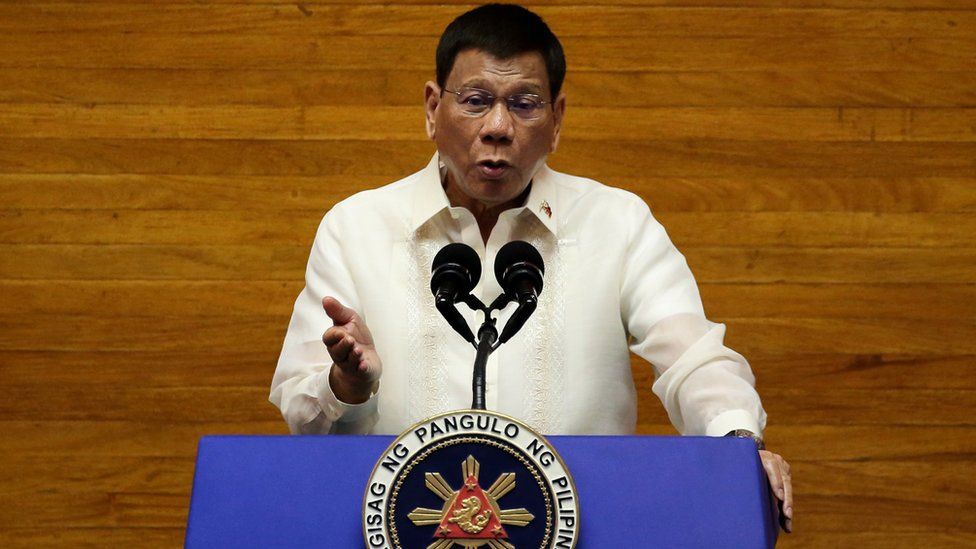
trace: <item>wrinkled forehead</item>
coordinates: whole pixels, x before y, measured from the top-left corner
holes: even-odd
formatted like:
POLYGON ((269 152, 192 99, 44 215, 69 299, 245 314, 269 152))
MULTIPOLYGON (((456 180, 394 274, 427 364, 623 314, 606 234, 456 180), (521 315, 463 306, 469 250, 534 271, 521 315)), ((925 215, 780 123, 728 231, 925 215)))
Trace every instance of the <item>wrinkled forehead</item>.
POLYGON ((448 76, 446 83, 450 88, 459 87, 475 87, 498 93, 528 93, 547 94, 550 88, 546 65, 541 53, 534 51, 520 53, 505 59, 501 59, 481 50, 467 49, 458 53, 451 71, 448 76))

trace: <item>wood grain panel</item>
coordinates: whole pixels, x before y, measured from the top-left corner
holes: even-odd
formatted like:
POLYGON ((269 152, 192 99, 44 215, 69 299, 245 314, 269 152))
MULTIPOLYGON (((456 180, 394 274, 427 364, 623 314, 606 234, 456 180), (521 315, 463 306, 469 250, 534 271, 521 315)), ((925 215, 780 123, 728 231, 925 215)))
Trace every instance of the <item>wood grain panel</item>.
POLYGON ((309 251, 307 245, 269 247, 257 245, 231 246, 176 246, 128 245, 120 246, 76 245, 52 246, 0 245, 0 278, 25 279, 48 279, 54 276, 60 279, 216 280, 302 280, 309 251))
POLYGON ((95 348, 116 351, 172 351, 183 350, 206 351, 254 351, 280 347, 288 316, 210 317, 117 317, 113 318, 48 315, 32 315, 26 318, 18 315, 0 315, 0 326, 3 332, 0 336, 0 350, 58 350, 69 351, 95 348))
MULTIPOLYGON (((0 546, 161 546, 181 544, 197 442, 203 434, 284 434, 288 429, 266 396, 318 220, 333 204, 357 191, 397 180, 423 167, 434 150, 422 128, 422 84, 432 77, 436 34, 469 4, 456 0, 282 2, 278 0, 23 2, 0 1, 0 343, 0 507, 0 546)), ((648 201, 694 269, 711 319, 728 324, 728 344, 750 358, 769 417, 766 441, 794 464, 798 534, 779 537, 781 547, 969 547, 976 543, 969 511, 976 503, 976 427, 971 416, 976 400, 976 110, 976 0, 559 0, 538 6, 567 47, 569 108, 560 150, 549 159, 554 168, 626 188, 648 201)), ((633 357, 641 433, 675 434, 652 390, 652 368, 633 357)))
POLYGON ((358 177, 383 175, 392 181, 421 169, 435 152, 434 145, 418 141, 396 142, 331 142, 244 140, 226 141, 198 140, 138 140, 64 139, 0 139, 0 173, 154 174, 199 175, 341 175, 358 177))
POLYGON ((702 213, 661 213, 658 217, 678 247, 720 245, 766 247, 777 246, 803 248, 808 247, 923 247, 930 249, 949 247, 963 247, 973 244, 976 231, 976 214, 891 214, 869 213, 757 213, 735 214, 724 212, 720 214, 702 213))
POLYGON ((970 284, 764 284, 760 285, 710 283, 699 285, 707 314, 722 317, 811 317, 844 319, 853 318, 886 318, 947 319, 965 322, 976 317, 976 285, 970 284))
POLYGON ((799 462, 794 469, 798 478, 822 478, 825 482, 819 485, 800 481, 798 485, 802 494, 797 500, 797 512, 803 509, 804 524, 812 531, 852 532, 856 531, 901 532, 924 532, 930 528, 945 531, 973 532, 972 525, 966 520, 964 508, 973 503, 975 485, 971 482, 958 483, 966 462, 949 462, 921 464, 910 461, 883 462, 867 464, 827 462, 799 462))
POLYGON ((742 318, 726 319, 715 317, 715 321, 730 324, 727 340, 732 348, 748 353, 755 351, 809 353, 837 352, 851 354, 891 354, 900 352, 918 354, 976 354, 976 343, 971 342, 972 323, 955 320, 923 321, 912 319, 846 319, 842 321, 835 319, 746 319, 742 318))
MULTIPOLYGON (((226 105, 256 104, 292 107, 296 105, 341 105, 410 106, 422 105, 424 83, 433 78, 433 70, 362 69, 356 71, 300 68, 291 70, 274 69, 250 70, 241 68, 195 69, 50 69, 32 68, 0 69, 0 101, 7 103, 125 104, 226 105)), ((958 99, 968 102, 966 91, 959 91, 958 99)), ((967 72, 957 76, 965 81, 967 72)), ((948 91, 946 97, 954 97, 953 92, 948 91)))
POLYGON ((104 493, 88 491, 66 491, 58 490, 39 493, 28 499, 15 495, 0 494, 0 505, 8 510, 0 521, 0 527, 16 524, 28 526, 67 527, 97 527, 112 526, 172 528, 186 523, 189 500, 188 494, 124 493, 104 493))
POLYGON ((771 448, 789 448, 792 461, 798 463, 806 461, 849 461, 853 463, 872 461, 899 460, 914 462, 949 463, 956 461, 970 461, 976 458, 976 428, 964 426, 948 427, 916 425, 864 426, 829 425, 779 425, 778 421, 772 421, 767 428, 766 438, 771 448))
MULTIPOLYGON (((171 423, 163 428, 131 418, 125 421, 38 421, 0 420, 5 436, 0 438, 0 450, 9 454, 49 456, 153 456, 194 458, 199 437, 209 434, 287 434, 287 428, 278 417, 271 421, 236 423, 223 422, 201 423, 171 423)), ((822 425, 796 425, 782 426, 772 422, 766 434, 772 448, 790 448, 791 460, 804 461, 930 460, 934 462, 976 459, 976 429, 967 426, 911 425, 895 425, 880 429, 876 426, 822 425)), ((639 425, 639 433, 675 434, 670 424, 656 423, 639 425)))
POLYGON ((195 459, 199 437, 216 434, 236 435, 277 435, 288 434, 287 427, 276 412, 271 407, 271 420, 248 422, 205 422, 183 423, 172 422, 161 427, 159 423, 144 423, 141 417, 130 416, 126 421, 76 421, 0 420, 0 425, 5 436, 0 437, 0 449, 6 454, 34 456, 78 456, 111 458, 122 457, 180 457, 195 459))
MULTIPOLYGON (((183 349, 172 351, 3 351, 0 372, 6 384, 23 386, 32 385, 72 386, 82 390, 96 389, 107 381, 132 384, 149 388, 214 387, 230 386, 257 387, 270 383, 279 349, 275 347, 256 351, 196 351, 183 349)), ((828 391, 837 386, 853 389, 929 389, 976 390, 976 361, 972 355, 903 355, 823 353, 817 354, 784 353, 778 354, 760 350, 748 354, 761 392, 766 388, 789 389, 801 386, 816 392, 828 391)), ((634 355, 631 361, 642 405, 651 410, 661 408, 650 392, 654 374, 649 365, 634 355)))
MULTIPOLYGON (((62 32, 56 41, 39 41, 35 33, 9 33, 0 44, 0 67, 97 68, 273 68, 354 69, 367 68, 432 70, 435 41, 403 36, 359 36, 335 35, 326 37, 252 34, 113 34, 62 32)), ((726 70, 733 66, 735 70, 869 70, 958 71, 969 70, 976 48, 976 40, 971 36, 956 38, 887 38, 831 37, 815 40, 804 37, 752 37, 742 38, 692 37, 657 37, 644 35, 627 37, 569 37, 562 41, 575 71, 726 70)))
MULTIPOLYGON (((432 144, 419 141, 337 141, 122 139, 0 139, 0 173, 38 173, 220 175, 305 175, 388 176, 392 182, 425 166, 434 151, 432 144)), ((635 177, 876 177, 909 178, 913 177, 972 178, 976 170, 976 143, 765 142, 699 141, 592 142, 565 139, 549 162, 554 169, 605 181, 635 177)))
POLYGON ((872 109, 850 108, 827 109, 807 108, 767 108, 757 109, 735 108, 643 108, 638 111, 633 109, 585 108, 567 110, 564 135, 568 138, 618 140, 690 140, 705 139, 714 140, 735 139, 741 141, 909 141, 965 142, 976 140, 976 110, 962 109, 872 109))
MULTIPOLYGON (((0 103, 64 103, 80 105, 122 104, 163 105, 263 105, 285 107, 323 105, 342 106, 420 106, 424 83, 434 78, 433 69, 419 70, 377 69, 346 70, 217 68, 213 69, 51 69, 33 68, 0 68, 0 103)), ((571 111, 579 106, 662 107, 916 107, 976 107, 976 71, 868 71, 856 69, 844 72, 833 70, 801 71, 772 70, 760 71, 570 72, 564 84, 571 111)))
POLYGON ((745 282, 778 283, 786 281, 806 283, 970 283, 974 280, 974 249, 955 249, 947 250, 907 249, 806 248, 800 252, 783 248, 695 248, 685 247, 683 251, 697 280, 701 282, 745 282))
MULTIPOLYGON (((855 10, 876 9, 911 10, 916 9, 943 9, 966 10, 976 9, 976 3, 972 0, 590 0, 584 4, 576 0, 550 0, 545 3, 549 5, 587 6, 615 6, 626 5, 680 7, 741 7, 778 8, 830 8, 855 10)), ((356 4, 401 6, 408 5, 449 5, 458 6, 455 13, 459 14, 472 5, 469 0, 401 0, 393 4, 385 0, 364 0, 356 4)), ((217 4, 283 4, 289 6, 295 6, 291 0, 213 0, 217 4)), ((315 4, 330 5, 334 4, 345 5, 349 3, 345 0, 318 0, 315 4)), ((146 0, 113 0, 118 4, 143 4, 146 0)), ((196 4, 197 0, 173 0, 168 4, 196 4)), ((63 0, 68 4, 88 4, 86 0, 63 0)), ((17 0, 0 0, 0 4, 17 3, 17 0)), ((302 4, 302 8, 310 11, 315 7, 302 4)), ((533 9, 540 9, 536 4, 526 4, 533 9)))
POLYGON ((323 213, 306 210, 269 212, 245 211, 122 210, 70 211, 61 210, 35 211, 0 210, 0 243, 56 244, 137 244, 233 245, 260 242, 266 244, 311 244, 323 213), (79 226, 86 229, 82 232, 78 231, 79 226))
POLYGON ((48 526, 33 528, 11 528, 0 530, 0 543, 9 548, 33 548, 47 546, 70 547, 78 547, 96 545, 136 548, 141 547, 178 547, 184 542, 185 526, 175 527, 141 527, 137 528, 115 527, 87 528, 60 527, 55 529, 48 526))
MULTIPOLYGON (((258 245, 222 246, 140 245, 23 245, 0 244, 0 279, 57 279, 159 280, 272 280, 295 281, 303 278, 309 251, 306 246, 258 245)), ((773 283, 788 281, 796 283, 937 283, 970 284, 976 275, 976 248, 929 249, 921 248, 808 248, 799 253, 788 248, 754 248, 684 247, 683 251, 698 282, 773 283)))
POLYGON ((268 389, 266 381, 259 387, 214 387, 146 388, 130 385, 106 385, 87 391, 79 391, 74 388, 43 388, 32 390, 28 387, 10 387, 20 392, 19 396, 0 403, 0 412, 6 419, 27 421, 44 415, 46 421, 122 421, 130 419, 134 410, 142 410, 142 422, 162 428, 171 423, 258 422, 280 419, 279 410, 268 401, 268 389), (188 403, 198 403, 194 407, 188 403))
MULTIPOLYGON (((25 386, 33 384, 40 387, 44 385, 72 387, 81 391, 96 390, 107 382, 136 385, 140 387, 177 389, 185 387, 254 387, 270 385, 280 346, 254 351, 237 351, 215 350, 195 351, 187 349, 171 351, 120 351, 96 350, 74 351, 5 351, 1 353, 0 372, 5 384, 25 386)), ((269 325, 268 330, 276 331, 276 327, 269 325)))
POLYGON ((812 395, 804 389, 798 390, 777 390, 767 388, 764 392, 764 407, 772 420, 785 427, 798 424, 839 425, 860 425, 873 424, 884 427, 896 424, 921 425, 974 425, 974 420, 965 418, 965 409, 971 409, 976 403, 976 392, 965 390, 945 390, 895 389, 877 390, 835 389, 812 395))
MULTIPOLYGON (((920 463, 913 461, 882 461, 865 465, 849 462, 799 462, 798 466, 807 478, 824 478, 827 482, 819 486, 808 486, 812 495, 852 497, 869 493, 882 499, 914 502, 919 510, 933 504, 956 504, 956 509, 943 509, 942 514, 958 519, 963 517, 960 508, 976 502, 976 481, 966 475, 964 470, 967 465, 966 461, 954 461, 939 463, 920 463)), ((948 529, 972 531, 976 525, 968 524, 946 525, 948 529)), ((857 528, 836 527, 829 529, 853 531, 857 528)))
MULTIPOLYGON (((2 314, 0 318, 0 350, 21 351, 80 351, 93 348, 118 351, 256 351, 279 348, 288 316, 180 317, 105 317, 38 315, 28 316, 2 314)), ((971 323, 956 320, 876 319, 774 318, 731 318, 713 317, 714 321, 730 324, 727 339, 731 347, 747 355, 754 351, 770 352, 868 354, 976 354, 976 341, 968 337, 972 332, 971 323)))
POLYGON ((45 491, 53 484, 60 490, 71 492, 140 493, 164 493, 176 495, 187 494, 194 470, 194 460, 187 457, 120 457, 114 460, 106 460, 102 457, 49 455, 45 456, 8 456, 0 467, 0 477, 3 481, 2 494, 8 496, 23 496, 45 491))
MULTIPOLYGON (((779 353, 757 350, 746 356, 757 379, 757 385, 761 394, 768 388, 782 390, 803 387, 814 393, 828 392, 836 388, 884 390, 890 389, 927 389, 976 390, 976 361, 972 355, 902 355, 821 353, 817 354, 779 353)), ((631 364, 642 407, 652 410, 658 405, 650 396, 655 375, 649 364, 633 354, 631 364)))
POLYGON ((897 176, 882 178, 861 177, 855 178, 817 178, 784 176, 780 178, 746 176, 741 178, 625 177, 609 179, 607 183, 625 188, 640 195, 656 213, 675 211, 757 212, 768 211, 860 211, 879 212, 976 211, 976 199, 972 191, 976 186, 976 181, 965 178, 918 178, 908 179, 897 176))
POLYGON ((233 317, 242 315, 279 316, 290 315, 296 298, 304 285, 303 277, 299 276, 292 280, 272 281, 251 280, 231 281, 201 281, 179 280, 164 281, 86 280, 0 280, 0 294, 11 304, 6 308, 6 313, 15 314, 159 317, 203 316, 208 317, 233 317))
POLYGON ((721 71, 595 72, 569 72, 565 84, 570 112, 577 106, 615 105, 625 107, 698 106, 715 107, 771 106, 788 107, 963 107, 976 105, 976 71, 936 72, 852 70, 844 73, 831 68, 812 71, 789 71, 781 69, 758 71, 721 71))
MULTIPOLYGON (((53 104, 0 105, 0 138, 38 138, 237 139, 250 137, 281 140, 428 140, 423 131, 423 109, 420 104, 408 107, 346 106, 274 107, 237 105, 215 106, 67 105, 53 104)), ((634 109, 582 107, 566 111, 566 139, 631 141, 656 140, 823 141, 976 142, 976 109, 750 108, 652 108, 634 109)))
MULTIPOLYGON (((763 387, 763 404, 770 421, 783 428, 792 428, 799 425, 874 425, 880 428, 887 428, 893 425, 957 425, 974 427, 973 420, 966 418, 967 410, 976 404, 976 392, 968 390, 928 390, 910 389, 904 390, 887 388, 883 390, 834 388, 820 392, 806 390, 775 389, 763 387)), ((639 408, 638 424, 652 423, 662 416, 659 406, 639 408)))
MULTIPOLYGON (((0 413, 5 419, 28 421, 42 416, 47 421, 126 421, 137 408, 143 412, 142 421, 147 424, 237 422, 271 421, 279 417, 279 412, 268 400, 268 385, 266 381, 255 387, 224 386, 220 387, 146 387, 130 384, 106 384, 91 390, 33 385, 9 386, 9 396, 0 402, 0 413)), ((976 404, 976 391, 960 390, 889 389, 884 390, 835 388, 829 391, 815 392, 804 389, 778 389, 766 387, 764 391, 764 406, 771 420, 783 427, 802 425, 909 425, 976 426, 976 420, 968 413, 976 404)), ((650 418, 638 414, 638 423, 648 423, 650 418)), ((651 417, 660 416, 659 410, 655 409, 651 417)))
POLYGON ((822 532, 812 531, 805 525, 801 525, 794 530, 799 535, 793 536, 781 536, 777 546, 785 548, 833 548, 847 545, 864 549, 917 548, 929 545, 949 549, 963 549, 972 547, 976 542, 976 535, 963 532, 924 532, 920 533, 882 532, 822 532))
MULTIPOLYGON (((69 32, 128 33, 218 33, 237 34, 246 33, 324 36, 353 34, 426 37, 434 42, 460 10, 454 6, 398 6, 394 9, 377 5, 210 5, 144 5, 113 2, 100 2, 77 5, 42 3, 29 6, 0 6, 0 31, 34 33, 69 32)), ((976 14, 963 10, 911 11, 808 9, 708 8, 576 5, 568 7, 540 7, 536 10, 562 39, 579 36, 726 36, 800 36, 965 37, 976 31, 976 14)))
MULTIPOLYGON (((107 210, 82 211, 64 210, 0 210, 0 244, 136 244, 232 245, 259 242, 274 245, 310 243, 323 213, 309 210, 263 212, 259 211, 107 210)), ((692 246, 789 247, 841 247, 888 248, 923 247, 931 249, 965 247, 974 243, 973 236, 976 232, 976 213, 944 214, 817 213, 664 213, 657 216, 679 249, 692 246)))
MULTIPOLYGON (((0 202, 8 208, 23 210, 57 210, 72 209, 95 210, 133 209, 170 210, 236 210, 295 211, 306 210, 323 214, 337 202, 365 188, 378 186, 392 182, 391 176, 348 175, 330 176, 262 176, 146 175, 122 174, 103 175, 18 173, 14 174, 0 174, 0 202)), ((942 206, 932 205, 932 210, 941 207, 968 208, 962 192, 956 192, 950 183, 910 182, 912 188, 933 185, 944 190, 942 206)))
POLYGON ((883 532, 925 532, 931 529, 939 531, 957 531, 963 528, 966 533, 973 533, 967 527, 966 514, 956 505, 940 503, 908 502, 896 499, 878 498, 871 495, 859 494, 844 497, 834 495, 820 496, 809 496, 801 503, 809 508, 807 520, 812 528, 833 529, 839 533, 849 532, 853 529, 883 532))
MULTIPOLYGON (((0 293, 7 303, 6 314, 76 315, 97 316, 197 316, 230 317, 241 315, 290 315, 295 298, 303 287, 302 277, 293 280, 273 281, 247 280, 240 281, 144 280, 0 280, 0 293)), ((940 319, 965 321, 976 317, 976 284, 739 284, 715 282, 699 285, 706 312, 717 317, 871 318, 940 319)))
MULTIPOLYGON (((99 210, 133 209, 138 210, 218 210, 311 211, 322 214, 337 202, 360 190, 390 183, 399 176, 368 175, 308 176, 185 175, 117 174, 106 175, 13 173, 0 175, 0 203, 11 209, 24 210, 68 209, 99 210)), ((832 177, 813 178, 807 177, 655 177, 646 175, 601 178, 604 183, 624 188, 641 196, 659 217, 663 212, 773 212, 778 211, 823 212, 852 211, 891 213, 932 212, 976 212, 976 178, 832 177)))

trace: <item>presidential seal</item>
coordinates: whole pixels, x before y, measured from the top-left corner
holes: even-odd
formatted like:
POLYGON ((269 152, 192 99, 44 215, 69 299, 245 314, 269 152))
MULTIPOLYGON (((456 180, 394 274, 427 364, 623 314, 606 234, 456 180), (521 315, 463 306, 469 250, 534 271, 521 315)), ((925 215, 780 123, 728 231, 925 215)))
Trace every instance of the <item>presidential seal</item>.
POLYGON ((363 506, 363 529, 367 547, 379 549, 450 549, 454 547, 497 549, 543 549, 576 547, 579 527, 579 506, 575 485, 565 464, 547 440, 524 424, 510 417, 482 410, 463 410, 433 417, 411 427, 389 446, 375 466, 366 487, 363 506))

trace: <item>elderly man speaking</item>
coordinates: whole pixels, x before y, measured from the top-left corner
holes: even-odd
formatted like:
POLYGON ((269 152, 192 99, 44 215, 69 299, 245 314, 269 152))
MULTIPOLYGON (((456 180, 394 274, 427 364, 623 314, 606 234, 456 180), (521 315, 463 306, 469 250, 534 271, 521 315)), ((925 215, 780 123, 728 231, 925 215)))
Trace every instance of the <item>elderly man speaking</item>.
MULTIPOLYGON (((674 426, 681 434, 754 437, 773 489, 783 503, 787 531, 791 530, 792 500, 789 466, 779 455, 763 450, 761 436, 766 419, 747 360, 723 344, 725 326, 706 320, 696 284, 685 260, 642 200, 629 192, 549 169, 545 158, 557 149, 566 103, 562 87, 566 66, 561 44, 541 18, 520 6, 490 4, 462 14, 445 29, 436 52, 436 80, 425 84, 426 131, 438 149, 426 167, 400 181, 355 195, 337 204, 324 216, 314 240, 306 272, 306 285, 297 300, 272 384, 270 400, 279 407, 292 433, 397 433, 425 417, 466 407, 470 393, 472 349, 439 315, 428 287, 433 255, 448 243, 461 242, 475 248, 484 265, 491 265, 500 247, 512 240, 525 240, 541 251, 546 267, 546 285, 535 312, 518 335, 490 356, 487 365, 487 408, 522 420, 548 434, 630 434, 636 429, 636 393, 630 369, 629 350, 649 361, 655 369, 654 393, 661 399, 674 426)), ((483 277, 472 293, 486 303, 503 291, 491 277, 483 277)))

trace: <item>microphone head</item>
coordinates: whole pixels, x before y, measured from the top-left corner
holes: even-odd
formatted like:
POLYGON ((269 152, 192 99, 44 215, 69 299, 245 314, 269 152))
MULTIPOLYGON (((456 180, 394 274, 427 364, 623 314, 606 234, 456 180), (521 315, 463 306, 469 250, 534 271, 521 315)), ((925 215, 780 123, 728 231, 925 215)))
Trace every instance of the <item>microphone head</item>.
POLYGON ((517 290, 518 282, 525 280, 530 282, 537 295, 541 293, 543 285, 544 263, 539 251, 529 243, 522 241, 511 241, 503 246, 496 256, 494 268, 496 278, 505 293, 514 297, 517 290))
POLYGON ((451 243, 444 247, 436 254, 432 263, 431 291, 436 295, 438 289, 446 282, 452 282, 457 292, 457 297, 461 298, 470 293, 480 280, 481 272, 481 259, 473 248, 462 243, 451 243))

